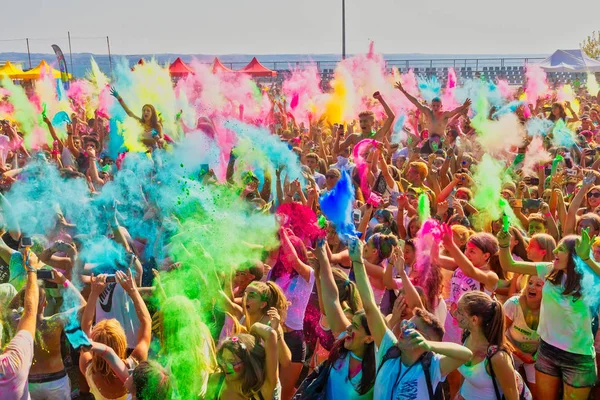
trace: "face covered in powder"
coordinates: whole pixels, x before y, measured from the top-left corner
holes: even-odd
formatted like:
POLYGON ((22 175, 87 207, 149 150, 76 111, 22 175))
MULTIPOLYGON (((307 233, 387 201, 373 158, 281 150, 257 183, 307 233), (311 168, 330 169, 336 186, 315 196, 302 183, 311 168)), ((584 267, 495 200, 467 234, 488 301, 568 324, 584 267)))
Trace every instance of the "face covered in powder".
POLYGON ((144 121, 145 122, 149 122, 151 119, 152 115, 152 111, 149 106, 144 106, 142 112, 142 117, 144 121))
POLYGON ((372 336, 368 334, 364 327, 362 325, 361 318, 358 314, 353 316, 351 323, 346 329, 346 335, 344 339, 344 348, 353 352, 356 352, 361 349, 366 345, 372 342, 373 340, 372 336))
POLYGON ((262 295, 258 289, 251 285, 246 288, 244 293, 243 302, 243 306, 245 311, 249 314, 257 314, 266 306, 266 302, 262 300, 262 295))
POLYGON ((544 284, 544 280, 542 278, 535 276, 529 278, 526 288, 524 289, 526 298, 528 302, 535 304, 540 304, 542 297, 542 292, 544 284))
POLYGON ((243 362, 238 356, 233 353, 228 349, 224 349, 221 355, 221 357, 217 360, 218 364, 225 375, 225 379, 229 381, 233 381, 239 379, 244 367, 243 362))
POLYGON ((553 264, 554 268, 558 270, 562 270, 566 269, 570 255, 568 250, 564 242, 565 241, 560 241, 557 246, 553 252, 555 257, 553 264))

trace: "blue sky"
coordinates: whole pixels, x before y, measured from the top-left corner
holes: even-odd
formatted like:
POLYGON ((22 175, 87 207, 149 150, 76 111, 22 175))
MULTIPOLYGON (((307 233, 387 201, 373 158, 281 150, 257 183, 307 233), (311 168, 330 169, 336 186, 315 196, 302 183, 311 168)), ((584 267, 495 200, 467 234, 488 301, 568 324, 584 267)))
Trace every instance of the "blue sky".
MULTIPOLYGON (((112 50, 116 54, 154 53, 221 54, 339 53, 341 49, 341 0, 216 0, 211 2, 203 0, 104 0, 95 2, 68 0, 30 0, 23 2, 6 0, 2 6, 3 19, 0 25, 0 52, 15 51, 27 52, 25 42, 7 40, 30 37, 31 52, 51 52, 50 45, 57 42, 67 52, 66 32, 71 31, 74 52, 106 53, 106 41, 102 39, 79 39, 83 37, 110 37, 112 50)), ((535 0, 476 1, 472 0, 433 1, 379 0, 347 0, 347 48, 349 53, 366 51, 370 40, 374 40, 378 51, 386 53, 508 53, 550 53, 558 48, 577 48, 582 39, 599 27, 594 16, 600 15, 600 3, 587 0, 570 3, 563 3, 535 0)))

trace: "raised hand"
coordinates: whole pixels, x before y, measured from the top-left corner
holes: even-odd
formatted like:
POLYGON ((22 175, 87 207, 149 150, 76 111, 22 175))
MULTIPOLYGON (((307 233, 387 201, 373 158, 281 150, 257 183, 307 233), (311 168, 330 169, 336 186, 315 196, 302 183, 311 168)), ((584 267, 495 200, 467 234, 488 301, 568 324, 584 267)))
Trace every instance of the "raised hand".
POLYGON ((597 237, 590 238, 589 233, 589 228, 587 228, 582 230, 581 234, 581 238, 578 238, 576 244, 576 253, 582 260, 586 261, 590 259, 591 246, 594 241, 597 237))
POLYGON ((506 248, 510 246, 511 238, 512 238, 510 232, 505 232, 504 230, 500 230, 500 231, 497 235, 498 243, 499 241, 499 246, 502 248, 506 248))
POLYGON ((269 318, 269 324, 274 330, 278 331, 281 321, 281 317, 278 312, 276 308, 272 307, 267 311, 267 315, 269 318))
POLYGON ((116 271, 116 278, 118 282, 128 294, 132 292, 136 289, 136 285, 132 274, 131 269, 127 269, 127 274, 119 270, 116 271))
POLYGON ((402 83, 399 81, 397 81, 394 86, 397 89, 401 91, 405 91, 404 90, 402 83))
POLYGON ((363 261, 363 243, 357 238, 352 238, 349 243, 349 251, 352 262, 357 262, 362 263, 363 261))
POLYGON ((110 90, 110 94, 117 99, 119 99, 121 98, 118 92, 115 88, 111 86, 110 90))

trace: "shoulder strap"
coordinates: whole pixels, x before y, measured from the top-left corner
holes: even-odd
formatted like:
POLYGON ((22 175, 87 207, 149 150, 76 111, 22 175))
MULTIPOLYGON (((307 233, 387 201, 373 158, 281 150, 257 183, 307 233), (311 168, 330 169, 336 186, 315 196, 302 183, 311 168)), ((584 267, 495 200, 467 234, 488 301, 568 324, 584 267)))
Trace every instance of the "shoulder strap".
POLYGON ((491 346, 488 350, 486 357, 487 363, 489 366, 490 374, 493 384, 496 397, 497 400, 502 400, 496 379, 495 372, 494 372, 492 364, 491 359, 498 351, 503 351, 496 346, 491 346))
POLYGON ((391 346, 386 352, 378 369, 376 373, 376 377, 377 376, 384 364, 384 363, 390 359, 399 358, 401 355, 401 350, 395 345, 391 346))
POLYGON ((433 356, 433 352, 427 352, 422 356, 421 361, 422 367, 424 371, 429 397, 430 400, 434 400, 434 392, 430 372, 431 361, 433 356))

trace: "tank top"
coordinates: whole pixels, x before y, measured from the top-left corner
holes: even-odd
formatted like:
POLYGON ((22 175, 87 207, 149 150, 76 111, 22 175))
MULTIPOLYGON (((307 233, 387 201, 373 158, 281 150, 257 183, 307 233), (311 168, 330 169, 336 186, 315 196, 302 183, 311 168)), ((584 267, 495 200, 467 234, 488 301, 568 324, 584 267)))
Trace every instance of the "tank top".
MULTIPOLYGON (((95 383, 93 379, 91 367, 92 367, 91 362, 87 368, 85 374, 86 380, 89 386, 90 392, 94 396, 95 400, 126 400, 128 397, 128 393, 126 393, 122 396, 113 399, 111 398, 104 397, 98 387, 95 383)), ((130 368, 134 368, 136 364, 134 360, 128 357, 124 362, 130 368)))
POLYGON ((531 329, 525 321, 523 310, 519 301, 519 296, 514 296, 507 300, 503 307, 506 316, 514 322, 507 328, 506 335, 512 344, 518 348, 523 352, 529 354, 533 354, 537 349, 540 342, 540 338, 536 330, 531 329))
MULTIPOLYGON (((487 360, 485 359, 474 365, 468 366, 464 364, 459 367, 458 370, 464 378, 464 382, 460 390, 460 395, 466 400, 496 400, 496 396, 491 376, 486 371, 487 360)), ((500 385, 498 385, 501 396, 502 394, 502 389, 500 385)))

